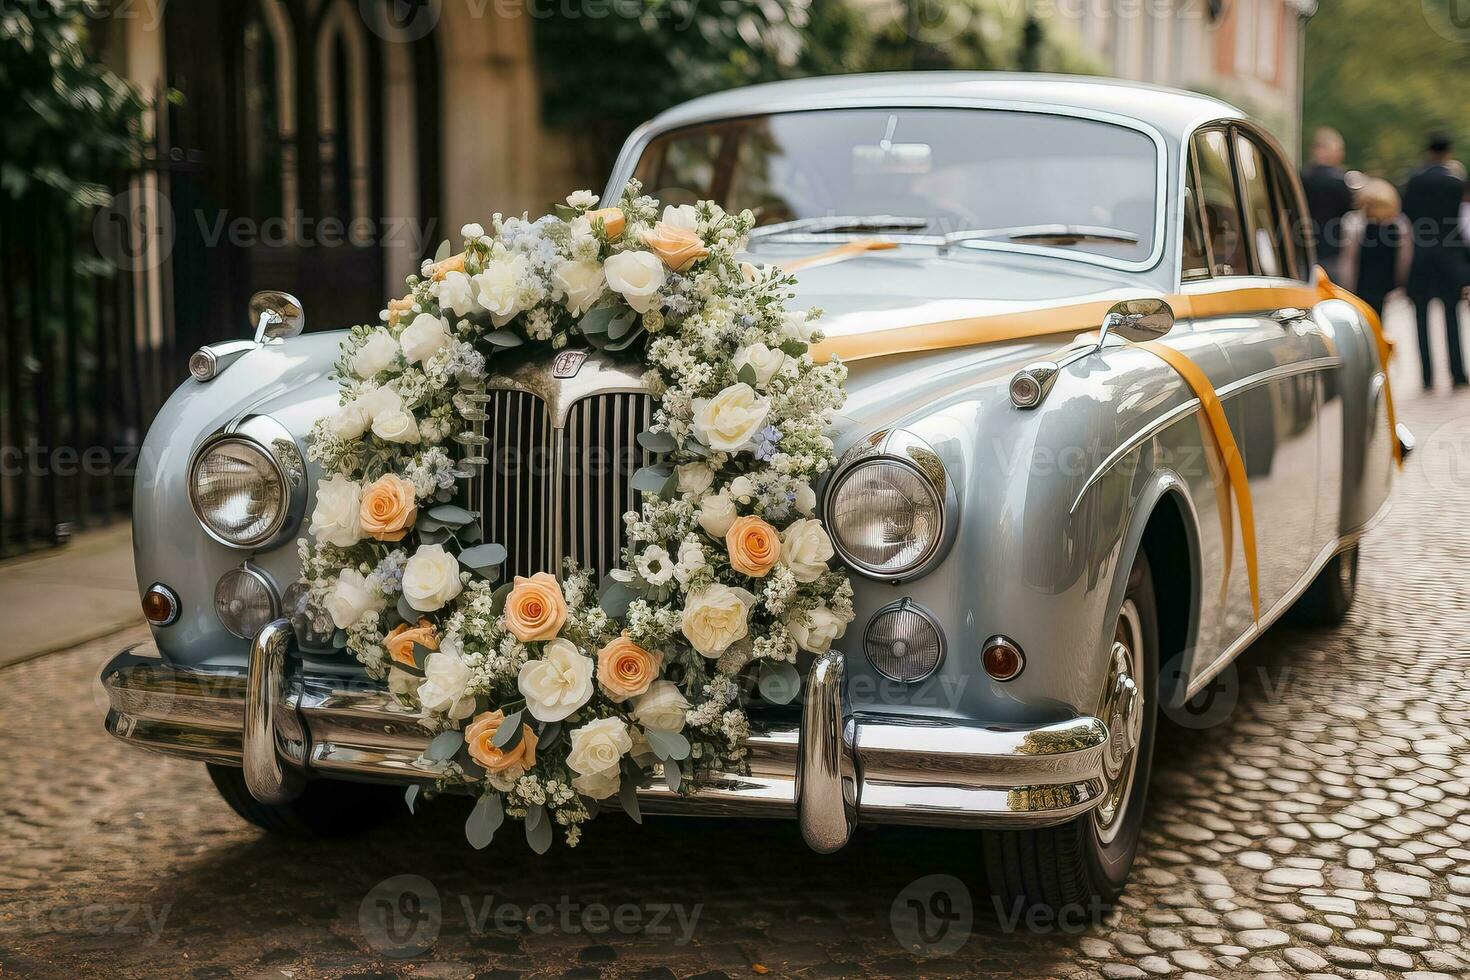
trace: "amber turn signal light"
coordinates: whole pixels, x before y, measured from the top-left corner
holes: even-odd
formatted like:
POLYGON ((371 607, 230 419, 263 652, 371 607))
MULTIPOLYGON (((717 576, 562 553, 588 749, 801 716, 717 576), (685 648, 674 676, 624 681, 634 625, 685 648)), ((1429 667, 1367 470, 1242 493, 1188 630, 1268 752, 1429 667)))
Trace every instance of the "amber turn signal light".
POLYGON ((142 596, 142 608, 146 619, 152 626, 165 627, 175 622, 179 616, 180 605, 177 595, 168 587, 160 583, 154 583, 142 596))
POLYGON ((988 675, 994 679, 1003 682, 1012 680, 1021 674, 1025 665, 1025 657, 1019 646, 1005 636, 997 635, 987 641, 982 652, 982 664, 988 675))

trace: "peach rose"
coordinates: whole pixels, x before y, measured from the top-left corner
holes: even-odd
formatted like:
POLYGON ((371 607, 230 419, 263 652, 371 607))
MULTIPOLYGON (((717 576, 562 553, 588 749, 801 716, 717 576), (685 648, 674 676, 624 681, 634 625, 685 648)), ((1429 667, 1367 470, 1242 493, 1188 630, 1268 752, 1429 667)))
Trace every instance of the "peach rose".
POLYGON ((745 516, 736 519, 726 534, 726 543, 731 565, 735 570, 752 577, 764 577, 780 559, 781 545, 779 534, 773 526, 755 516, 745 516))
POLYGON ((365 488, 361 499, 359 521, 363 532, 373 538, 383 541, 400 541, 414 523, 416 516, 416 492, 412 482, 388 472, 365 488))
POLYGON ((589 211, 584 214, 588 221, 595 225, 597 220, 602 220, 606 237, 610 242, 620 238, 624 230, 626 218, 620 208, 611 207, 589 211))
POLYGON ((390 299, 387 304, 388 315, 387 321, 388 327, 396 327, 403 313, 411 311, 414 304, 412 296, 395 299, 390 299))
POLYGON ((502 776, 515 768, 523 771, 534 767, 536 763, 535 751, 537 743, 536 735, 529 726, 523 725, 520 740, 510 750, 503 750, 493 745, 493 739, 504 720, 504 712, 498 709, 477 716, 465 730, 465 740, 469 755, 490 773, 502 776))
POLYGON ((644 241, 648 248, 662 259, 667 266, 675 271, 682 272, 696 261, 709 255, 709 251, 696 232, 659 221, 652 232, 644 234, 644 241))
POLYGON ((597 652, 597 680, 610 700, 621 703, 627 699, 645 693, 653 681, 657 679, 662 663, 662 655, 648 651, 632 641, 625 634, 614 639, 597 652))
POLYGON ((428 278, 435 281, 440 281, 450 272, 464 272, 466 258, 465 253, 461 252, 434 264, 430 267, 428 278))
POLYGON ((567 616, 567 607, 559 584, 551 574, 543 572, 528 578, 516 576, 512 590, 507 596, 503 613, 506 627, 522 642, 551 640, 557 636, 567 616))
POLYGON ((439 650, 439 640, 431 622, 426 619, 421 619, 415 628, 404 622, 393 629, 384 639, 384 646, 392 660, 409 667, 415 667, 414 654, 414 645, 418 644, 432 651, 439 650))

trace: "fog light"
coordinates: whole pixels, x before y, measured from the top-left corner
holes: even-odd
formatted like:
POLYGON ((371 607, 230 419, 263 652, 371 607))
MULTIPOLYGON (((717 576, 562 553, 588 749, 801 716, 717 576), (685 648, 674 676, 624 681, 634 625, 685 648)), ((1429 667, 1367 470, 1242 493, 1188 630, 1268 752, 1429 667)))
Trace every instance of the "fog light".
POLYGON ((171 626, 177 619, 180 609, 180 602, 173 590, 161 583, 153 583, 142 597, 142 608, 146 619, 152 626, 163 627, 171 626))
POLYGON ((221 577, 216 587, 214 599, 216 613, 223 626, 233 634, 243 639, 252 640, 259 630, 279 616, 279 600, 271 581, 261 572, 247 564, 231 570, 221 577))
POLYGON ((944 655, 944 638, 938 623, 928 611, 906 597, 880 609, 869 622, 864 640, 865 652, 870 662, 879 673, 892 680, 911 683, 925 679, 936 670, 944 655))
POLYGON ((997 635, 987 640, 982 653, 982 663, 988 675, 998 681, 1010 681, 1020 675, 1025 665, 1025 657, 1019 646, 1005 636, 997 635))

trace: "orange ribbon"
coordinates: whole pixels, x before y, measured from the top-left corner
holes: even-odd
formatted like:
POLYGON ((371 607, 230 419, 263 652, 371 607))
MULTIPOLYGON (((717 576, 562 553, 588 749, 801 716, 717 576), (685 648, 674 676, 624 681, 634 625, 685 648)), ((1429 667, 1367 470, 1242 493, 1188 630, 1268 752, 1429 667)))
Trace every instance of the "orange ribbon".
POLYGON ((833 264, 870 252, 891 250, 899 247, 897 243, 878 239, 857 239, 823 252, 782 263, 781 267, 788 272, 794 272, 803 269, 833 264))
POLYGON ((1389 377, 1389 366, 1393 353, 1393 342, 1386 337, 1380 318, 1372 306, 1354 294, 1332 282, 1325 271, 1318 266, 1318 286, 1320 299, 1339 299, 1355 307, 1368 324, 1374 335, 1384 378, 1384 389, 1385 408, 1389 426, 1391 451, 1395 462, 1399 467, 1403 466, 1402 450, 1398 439, 1396 415, 1389 377))

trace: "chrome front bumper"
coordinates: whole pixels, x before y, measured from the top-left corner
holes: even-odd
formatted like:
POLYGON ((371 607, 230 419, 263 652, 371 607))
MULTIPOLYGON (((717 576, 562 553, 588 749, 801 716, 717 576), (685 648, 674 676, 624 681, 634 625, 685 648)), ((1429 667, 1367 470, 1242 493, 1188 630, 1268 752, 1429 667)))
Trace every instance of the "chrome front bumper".
MULTIPOLYGON (((808 844, 827 853, 843 846, 857 823, 960 827, 1013 828, 1056 825, 1091 811, 1101 799, 1108 729, 1091 716, 1035 728, 979 726, 945 720, 843 713, 843 658, 835 653, 819 658, 808 676, 801 725, 751 726, 747 773, 722 773, 690 795, 677 795, 660 784, 639 791, 640 808, 649 813, 798 819, 808 844)), ((247 671, 203 671, 174 668, 147 645, 121 652, 103 669, 101 681, 111 702, 105 727, 122 741, 162 753, 244 768, 247 785, 261 802, 288 802, 311 776, 407 784, 433 781, 441 766, 421 758, 432 734, 375 682, 306 676, 288 654, 289 630, 281 620, 269 626, 255 639, 247 671)))

